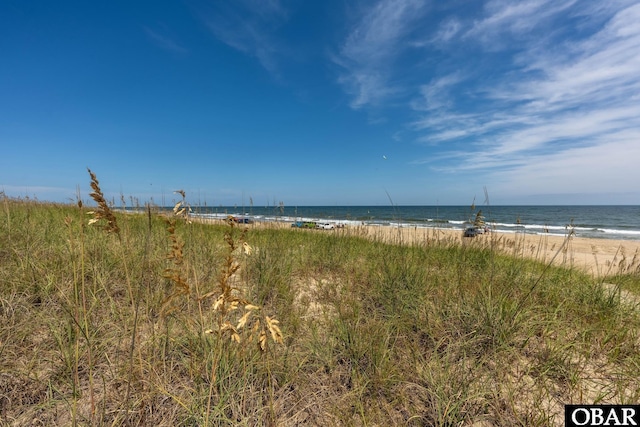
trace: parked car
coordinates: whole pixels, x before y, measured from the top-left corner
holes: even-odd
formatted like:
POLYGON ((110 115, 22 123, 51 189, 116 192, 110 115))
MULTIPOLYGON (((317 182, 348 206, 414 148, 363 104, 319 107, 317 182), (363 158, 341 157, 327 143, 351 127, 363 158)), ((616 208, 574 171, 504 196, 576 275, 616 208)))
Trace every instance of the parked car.
POLYGON ((335 225, 330 223, 318 223, 317 226, 317 228, 327 230, 334 229, 335 227, 335 225))
POLYGON ((249 224, 253 222, 250 218, 243 217, 239 217, 231 216, 229 219, 234 222, 241 224, 249 224))
POLYGON ((314 222, 310 222, 296 221, 291 224, 291 227, 296 228, 317 228, 317 224, 314 222))
POLYGON ((479 234, 481 234, 478 228, 474 226, 469 226, 464 230, 463 235, 463 237, 475 237, 479 234))

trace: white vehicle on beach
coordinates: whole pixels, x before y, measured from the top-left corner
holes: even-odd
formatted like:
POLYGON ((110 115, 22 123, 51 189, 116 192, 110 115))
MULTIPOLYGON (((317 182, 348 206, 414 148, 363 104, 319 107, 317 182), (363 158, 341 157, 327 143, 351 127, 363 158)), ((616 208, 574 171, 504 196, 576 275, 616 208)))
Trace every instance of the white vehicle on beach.
POLYGON ((335 228, 335 225, 331 223, 317 223, 316 227, 319 229, 330 230, 335 228))

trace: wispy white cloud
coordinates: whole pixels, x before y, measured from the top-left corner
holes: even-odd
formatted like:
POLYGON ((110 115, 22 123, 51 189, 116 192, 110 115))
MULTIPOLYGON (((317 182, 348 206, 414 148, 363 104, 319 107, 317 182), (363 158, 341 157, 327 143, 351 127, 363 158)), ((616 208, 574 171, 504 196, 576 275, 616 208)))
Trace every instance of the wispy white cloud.
POLYGON ((143 29, 149 39, 155 44, 161 48, 174 53, 181 54, 185 54, 189 51, 169 36, 165 34, 166 30, 156 31, 146 26, 143 26, 143 29))
POLYGON ((640 4, 624 4, 617 9, 599 10, 599 16, 586 15, 585 2, 552 2, 540 0, 515 4, 502 0, 488 3, 486 17, 475 22, 465 36, 472 34, 484 50, 490 41, 505 33, 530 34, 507 48, 516 51, 508 68, 494 70, 494 75, 483 83, 481 75, 467 74, 451 70, 452 74, 437 78, 422 87, 419 98, 411 103, 413 110, 428 112, 413 123, 413 128, 422 134, 420 141, 451 147, 449 164, 438 166, 446 170, 486 172, 499 185, 527 180, 525 187, 549 187, 553 182, 554 190, 568 190, 579 181, 590 188, 619 186, 631 188, 631 180, 640 181, 640 170, 627 159, 639 155, 640 127, 640 28, 640 4), (566 20, 580 15, 583 28, 557 40, 545 50, 536 39, 535 25, 556 20, 561 15, 566 20), (598 22, 598 26, 588 24, 589 19, 598 22))
POLYGON ((623 132, 619 134, 610 134, 607 140, 597 145, 571 148, 562 151, 533 156, 523 160, 517 168, 496 170, 487 177, 490 182, 489 186, 501 195, 512 196, 519 194, 568 194, 581 192, 606 194, 625 193, 635 194, 635 199, 628 199, 629 203, 638 203, 640 192, 637 188, 638 176, 637 160, 640 156, 640 146, 637 142, 640 137, 640 132, 623 132))
POLYGON ((462 25, 460 21, 454 17, 452 17, 442 22, 436 34, 432 39, 430 43, 437 44, 450 41, 457 35, 458 35, 462 27, 462 25))
POLYGON ((288 10, 277 0, 238 0, 231 2, 214 2, 202 7, 199 13, 208 28, 220 41, 245 54, 255 57, 265 69, 275 76, 278 76, 278 57, 285 48, 277 39, 274 34, 276 29, 288 19, 288 10))
POLYGON ((452 104, 449 92, 453 87, 464 79, 457 70, 452 73, 435 79, 428 84, 422 85, 419 89, 422 98, 415 99, 411 102, 411 106, 414 110, 419 111, 423 110, 430 111, 446 108, 452 106, 452 104))
POLYGON ((356 109, 376 103, 402 90, 391 82, 397 57, 410 45, 408 38, 426 10, 425 2, 420 0, 381 0, 362 14, 342 45, 339 52, 333 59, 344 70, 338 80, 352 97, 351 106, 356 109))
MULTIPOLYGON (((556 1, 552 0, 528 0, 516 2, 505 0, 490 0, 485 5, 485 15, 480 19, 476 20, 471 28, 463 36, 467 38, 472 38, 485 44, 485 47, 493 48, 507 45, 512 42, 512 36, 524 36, 531 37, 534 29, 546 26, 551 22, 561 13, 572 7, 577 0, 556 1)), ((534 37, 540 37, 541 33, 537 33, 534 37)))

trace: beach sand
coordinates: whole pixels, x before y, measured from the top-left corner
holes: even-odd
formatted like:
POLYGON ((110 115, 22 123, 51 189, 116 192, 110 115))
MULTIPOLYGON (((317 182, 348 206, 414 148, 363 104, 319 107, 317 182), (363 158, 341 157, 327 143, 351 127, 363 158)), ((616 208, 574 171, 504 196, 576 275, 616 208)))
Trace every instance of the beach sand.
MULTIPOLYGON (((492 232, 472 238, 463 238, 461 230, 435 229, 427 228, 363 225, 331 230, 298 230, 302 232, 340 232, 398 244, 419 244, 440 242, 476 245, 491 245, 507 254, 520 257, 525 257, 543 262, 552 262, 556 265, 577 268, 596 276, 603 276, 617 272, 626 265, 632 265, 637 268, 640 263, 640 241, 568 237, 553 235, 535 235, 492 232)), ((291 224, 287 222, 254 222, 249 227, 265 227, 290 228, 291 224)))
POLYGON ((472 238, 463 238, 460 230, 450 230, 417 228, 377 227, 368 226, 371 236, 381 236, 391 242, 398 242, 412 244, 436 240, 453 241, 461 244, 486 245, 492 245, 507 254, 534 259, 544 262, 551 262, 555 264, 578 268, 596 276, 601 276, 617 272, 620 267, 631 264, 637 266, 640 262, 640 241, 568 237, 549 235, 515 234, 494 232, 472 238))

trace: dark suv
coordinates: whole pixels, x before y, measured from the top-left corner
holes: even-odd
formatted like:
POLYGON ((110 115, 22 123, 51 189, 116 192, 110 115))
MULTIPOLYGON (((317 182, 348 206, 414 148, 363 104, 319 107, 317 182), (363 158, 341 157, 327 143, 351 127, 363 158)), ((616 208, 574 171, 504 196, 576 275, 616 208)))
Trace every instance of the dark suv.
POLYGON ((470 226, 466 228, 465 229, 463 233, 463 237, 474 237, 481 233, 479 232, 478 228, 474 226, 470 226))

